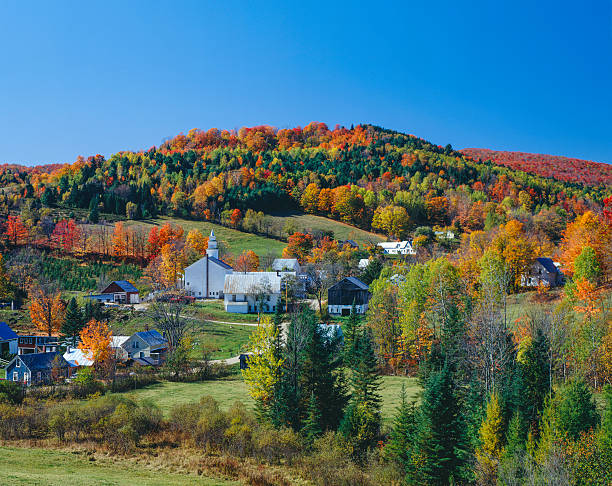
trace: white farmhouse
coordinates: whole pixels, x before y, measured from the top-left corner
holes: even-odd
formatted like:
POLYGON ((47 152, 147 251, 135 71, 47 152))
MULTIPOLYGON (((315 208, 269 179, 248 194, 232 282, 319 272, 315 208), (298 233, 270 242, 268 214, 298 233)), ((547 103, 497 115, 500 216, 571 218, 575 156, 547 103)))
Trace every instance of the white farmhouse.
POLYGON ((275 312, 280 303, 281 293, 281 285, 282 277, 275 272, 245 272, 226 275, 224 288, 223 290, 225 311, 235 313, 254 313, 260 310, 263 312, 275 312))
POLYGON ((198 298, 223 298, 223 290, 226 276, 233 273, 232 267, 219 259, 219 253, 217 241, 213 230, 211 232, 208 243, 208 248, 205 256, 191 265, 185 268, 183 280, 184 284, 184 288, 188 295, 198 298))
POLYGON ((406 241, 390 242, 383 242, 376 244, 382 248, 385 254, 396 255, 416 255, 416 251, 413 247, 410 241, 404 240, 406 241))

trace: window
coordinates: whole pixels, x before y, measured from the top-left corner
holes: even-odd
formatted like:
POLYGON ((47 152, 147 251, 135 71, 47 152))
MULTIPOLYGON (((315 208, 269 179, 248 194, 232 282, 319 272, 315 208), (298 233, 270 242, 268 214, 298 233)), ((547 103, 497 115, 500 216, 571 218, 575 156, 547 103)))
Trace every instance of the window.
POLYGON ((13 374, 13 381, 19 381, 19 373, 16 371, 14 371, 13 374))
POLYGON ((15 365, 18 369, 21 365, 21 361, 19 360, 18 360, 16 361, 16 365, 15 365))
POLYGON ((37 371, 37 380, 40 381, 41 381, 42 375, 43 374, 39 371, 38 373, 37 371))

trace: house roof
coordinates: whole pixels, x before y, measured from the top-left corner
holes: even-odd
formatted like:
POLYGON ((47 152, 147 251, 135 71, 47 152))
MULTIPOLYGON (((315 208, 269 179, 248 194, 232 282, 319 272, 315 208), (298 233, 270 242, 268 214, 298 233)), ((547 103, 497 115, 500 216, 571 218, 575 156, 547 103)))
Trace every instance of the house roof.
POLYGON ((130 337, 131 336, 112 336, 111 345, 112 348, 118 348, 122 346, 130 337))
POLYGON ((281 258, 277 258, 273 261, 272 266, 273 270, 277 271, 281 271, 287 269, 294 271, 299 268, 299 263, 297 259, 293 258, 287 259, 281 258))
POLYGON ((275 272, 246 272, 244 273, 236 273, 225 276, 224 291, 225 294, 254 294, 257 287, 269 287, 272 293, 280 293, 281 289, 281 277, 275 272))
POLYGON ((411 248, 412 246, 410 242, 411 241, 405 240, 404 241, 388 242, 381 242, 376 244, 384 249, 398 249, 411 248))
POLYGON ((369 290, 369 286, 356 277, 346 277, 345 280, 347 280, 363 290, 369 290))
POLYGON ((159 346, 168 344, 167 340, 156 330, 150 330, 148 331, 143 331, 135 333, 134 335, 139 337, 147 343, 151 347, 159 346))
POLYGON ((76 348, 71 350, 64 353, 63 357, 70 365, 75 366, 92 366, 94 363, 93 359, 92 359, 86 355, 89 354, 85 352, 81 349, 76 348))
POLYGON ((540 257, 536 259, 538 263, 540 263, 548 272, 553 273, 558 273, 559 269, 555 266, 553 261, 549 258, 544 257, 540 257))
POLYGON ((59 356, 60 366, 65 367, 69 366, 69 365, 60 353, 54 352, 48 353, 36 353, 19 355, 16 359, 20 359, 27 366, 30 371, 43 370, 47 370, 52 368, 55 358, 59 356))
POLYGON ((0 322, 0 341, 6 341, 13 340, 18 338, 18 335, 4 322, 0 322))

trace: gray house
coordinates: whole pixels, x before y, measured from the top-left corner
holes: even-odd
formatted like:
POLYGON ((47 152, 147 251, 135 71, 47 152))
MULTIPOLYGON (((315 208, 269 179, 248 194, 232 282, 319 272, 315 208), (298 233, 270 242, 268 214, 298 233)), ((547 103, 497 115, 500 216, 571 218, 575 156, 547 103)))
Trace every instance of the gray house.
POLYGON ((563 284, 563 275, 554 263, 552 259, 540 257, 535 260, 530 269, 529 272, 521 276, 521 285, 525 287, 537 287, 541 284, 551 287, 557 286, 563 284))
POLYGON ((368 304, 371 296, 368 285, 355 277, 346 277, 328 289, 328 312, 333 315, 338 315, 349 316, 354 302, 357 314, 365 314, 368 308, 368 304))
POLYGON ((122 343, 121 346, 125 351, 129 359, 135 359, 149 358, 150 364, 160 364, 167 352, 168 348, 168 341, 157 330, 150 330, 135 333, 122 343))
POLYGON ((23 383, 27 385, 39 385, 49 383, 53 380, 54 367, 58 378, 65 378, 69 377, 71 368, 69 363, 64 359, 61 353, 52 352, 50 353, 33 353, 16 356, 5 368, 6 376, 7 380, 23 383))

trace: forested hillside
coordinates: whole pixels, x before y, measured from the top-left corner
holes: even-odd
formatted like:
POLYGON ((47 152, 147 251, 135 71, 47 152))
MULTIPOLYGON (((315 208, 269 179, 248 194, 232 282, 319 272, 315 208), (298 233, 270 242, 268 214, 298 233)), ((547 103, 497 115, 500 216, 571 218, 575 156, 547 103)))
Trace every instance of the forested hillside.
POLYGON ((496 151, 487 149, 467 148, 460 151, 467 156, 485 161, 489 160, 496 164, 502 165, 526 172, 569 182, 574 182, 592 186, 612 186, 612 165, 568 157, 518 152, 496 151))
POLYGON ((107 160, 99 155, 78 159, 75 163, 46 171, 7 166, 0 169, 0 207, 4 214, 17 207, 22 197, 39 199, 43 206, 86 209, 94 221, 100 211, 134 219, 168 215, 215 221, 228 225, 238 224, 249 210, 268 212, 290 209, 317 214, 394 237, 402 237, 418 226, 453 226, 459 230, 474 230, 497 225, 512 217, 539 219, 543 223, 561 218, 562 223, 589 209, 599 212, 609 189, 558 181, 478 161, 453 150, 451 146, 441 147, 416 137, 368 125, 360 125, 350 129, 340 127, 330 130, 324 123, 312 123, 303 128, 277 130, 268 126, 242 128, 238 131, 192 130, 186 135, 181 134, 159 146, 138 152, 118 152, 107 160))

